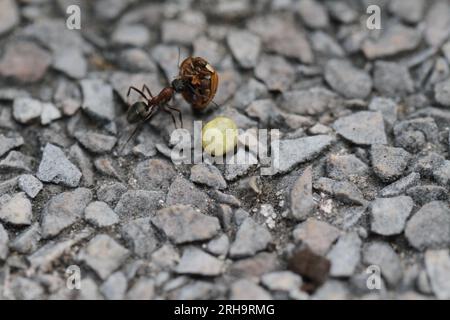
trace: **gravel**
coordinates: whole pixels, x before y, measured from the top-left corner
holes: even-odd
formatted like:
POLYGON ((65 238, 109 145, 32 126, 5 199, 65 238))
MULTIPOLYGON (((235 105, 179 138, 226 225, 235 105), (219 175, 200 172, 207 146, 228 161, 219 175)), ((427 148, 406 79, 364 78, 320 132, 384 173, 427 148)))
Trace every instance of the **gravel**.
POLYGON ((157 212, 156 216, 152 218, 152 223, 159 229, 172 241, 177 244, 210 239, 219 233, 220 227, 219 221, 216 217, 212 217, 196 212, 191 206, 185 205, 176 205, 162 209, 157 212))
POLYGON ((49 143, 44 148, 41 162, 40 162, 37 174, 37 178, 42 181, 65 185, 69 187, 74 187, 78 186, 82 174, 78 168, 71 162, 68 159, 62 150, 58 147, 49 143))
POLYGON ((408 222, 405 229, 405 235, 411 245, 418 250, 423 250, 427 248, 435 248, 448 246, 450 242, 450 212, 446 203, 438 201, 433 201, 426 204, 420 208, 420 210, 415 213, 408 222))
POLYGON ((399 197, 387 198, 376 198, 371 204, 371 228, 372 232, 382 235, 388 236, 402 233, 405 227, 406 221, 411 213, 412 209, 414 205, 414 201, 409 196, 397 196, 399 197))
POLYGON ((448 299, 450 227, 449 199, 450 173, 449 147, 450 67, 450 3, 446 1, 405 0, 377 1, 382 13, 381 30, 367 30, 367 1, 278 0, 261 3, 253 1, 180 1, 102 0, 82 7, 82 30, 69 30, 61 13, 67 12, 67 2, 0 0, 0 243, 0 299, 267 299, 448 299), (129 85, 141 89, 145 83, 154 95, 179 76, 179 63, 190 56, 204 57, 220 76, 214 100, 202 112, 194 112, 180 93, 174 93, 169 104, 180 109, 185 129, 196 134, 193 121, 208 122, 218 116, 232 117, 239 129, 239 147, 232 152, 233 160, 246 155, 252 161, 245 164, 219 163, 193 152, 193 163, 174 163, 169 155, 176 142, 171 133, 175 128, 169 114, 162 112, 141 127, 123 150, 119 149, 136 127, 127 121, 126 110, 141 97, 135 91, 127 98, 129 85), (82 290, 68 290, 66 268, 76 264, 82 275, 82 290), (375 292, 367 288, 368 266, 380 266, 383 287, 375 292), (277 129, 267 141, 257 141, 259 129, 277 129), (255 151, 256 144, 269 154, 268 161, 255 151), (95 24, 83 24, 96 16, 95 24))

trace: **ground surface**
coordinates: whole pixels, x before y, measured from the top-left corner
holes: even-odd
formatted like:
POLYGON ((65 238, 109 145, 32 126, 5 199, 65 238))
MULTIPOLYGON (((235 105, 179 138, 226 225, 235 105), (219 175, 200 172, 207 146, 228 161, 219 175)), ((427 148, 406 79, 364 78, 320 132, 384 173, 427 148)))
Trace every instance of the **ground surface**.
MULTIPOLYGON (((450 210, 448 206, 450 96, 449 59, 450 2, 446 1, 296 1, 292 0, 254 1, 181 1, 160 2, 105 0, 80 2, 82 18, 80 31, 66 29, 66 7, 76 1, 0 1, 0 298, 9 299, 229 299, 311 299, 388 298, 393 299, 450 298, 450 210), (193 55, 205 57, 219 72, 220 84, 215 101, 220 107, 211 106, 204 114, 194 114, 179 96, 174 103, 182 109, 185 128, 192 128, 193 119, 209 120, 221 114, 233 118, 242 132, 250 136, 255 128, 280 129, 280 168, 274 176, 261 175, 257 165, 174 165, 169 157, 172 121, 166 113, 154 118, 123 151, 118 150, 134 127, 127 125, 125 96, 128 86, 147 84, 155 94, 177 75, 178 47, 182 58, 193 55), (381 6, 381 30, 368 30, 366 8, 372 3, 381 6), (66 287, 67 271, 75 270, 81 269, 81 291, 66 287)), ((239 153, 251 152, 241 147, 239 153)))

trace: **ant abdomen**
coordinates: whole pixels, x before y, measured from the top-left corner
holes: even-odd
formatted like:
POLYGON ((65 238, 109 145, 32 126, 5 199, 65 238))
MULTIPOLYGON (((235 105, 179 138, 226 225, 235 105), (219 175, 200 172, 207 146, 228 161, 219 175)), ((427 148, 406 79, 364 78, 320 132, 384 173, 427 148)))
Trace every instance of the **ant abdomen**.
POLYGON ((133 104, 128 110, 127 115, 127 121, 130 123, 136 123, 144 119, 145 119, 149 112, 149 109, 146 103, 142 101, 138 101, 133 104))

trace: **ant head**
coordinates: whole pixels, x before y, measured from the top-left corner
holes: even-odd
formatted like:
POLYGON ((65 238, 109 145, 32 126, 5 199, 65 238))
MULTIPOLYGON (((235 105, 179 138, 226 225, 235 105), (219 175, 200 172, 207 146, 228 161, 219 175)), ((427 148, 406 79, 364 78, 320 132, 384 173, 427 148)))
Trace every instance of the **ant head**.
POLYGON ((137 122, 145 118, 148 113, 148 107, 146 103, 142 101, 138 101, 138 102, 133 103, 127 112, 127 121, 132 124, 137 122))
POLYGON ((185 90, 186 86, 185 81, 179 78, 175 79, 174 79, 171 84, 172 88, 177 92, 181 92, 185 90))

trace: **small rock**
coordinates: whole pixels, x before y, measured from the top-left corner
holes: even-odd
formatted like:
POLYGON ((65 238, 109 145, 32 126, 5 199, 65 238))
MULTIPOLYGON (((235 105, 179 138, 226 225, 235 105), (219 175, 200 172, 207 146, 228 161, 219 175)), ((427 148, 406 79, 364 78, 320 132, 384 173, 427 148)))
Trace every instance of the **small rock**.
POLYGON ((123 300, 127 289, 128 282, 126 276, 121 272, 115 272, 109 276, 107 280, 101 285, 100 290, 107 300, 123 300))
POLYGON ((302 115, 313 115, 322 113, 331 108, 336 104, 337 98, 336 94, 322 87, 314 87, 306 90, 302 90, 283 92, 279 103, 281 108, 287 112, 302 115))
POLYGON ((75 79, 82 79, 86 76, 88 68, 88 64, 81 50, 67 49, 69 50, 59 50, 54 54, 53 67, 58 70, 64 73, 68 76, 75 79))
POLYGON ((121 197, 114 210, 121 218, 122 220, 126 220, 132 217, 145 217, 154 214, 159 207, 164 198, 165 194, 159 191, 135 190, 131 190, 124 193, 121 197))
POLYGON ((141 189, 152 190, 167 189, 171 184, 176 175, 176 172, 172 164, 164 160, 156 159, 150 159, 141 162, 138 164, 134 172, 134 176, 136 177, 138 185, 141 189))
POLYGON ((275 150, 275 155, 272 154, 272 165, 276 173, 280 173, 287 172, 294 168, 298 164, 311 160, 318 156, 322 152, 331 145, 334 140, 331 136, 324 135, 315 136, 295 139, 274 141, 272 143, 272 153, 275 150), (276 154, 276 150, 279 150, 278 155, 276 154))
POLYGON ((139 48, 130 48, 122 51, 120 55, 119 61, 118 61, 124 70, 128 70, 131 72, 157 72, 157 67, 154 61, 150 57, 148 53, 144 50, 139 48))
POLYGON ((68 160, 64 153, 60 148, 49 143, 47 143, 44 149, 42 159, 38 169, 37 178, 42 181, 65 185, 69 187, 74 187, 78 186, 82 174, 78 168, 68 160))
POLYGON ((104 234, 96 235, 79 254, 78 259, 84 262, 98 274, 101 279, 107 279, 116 269, 120 267, 129 255, 129 251, 123 247, 110 237, 104 234))
POLYGON ((408 23, 418 23, 423 17, 425 6, 425 0, 414 0, 406 2, 401 0, 394 0, 389 3, 389 8, 390 12, 394 14, 403 20, 408 23))
POLYGON ((345 117, 340 118, 334 122, 333 126, 337 133, 344 137, 346 139, 356 144, 362 145, 383 144, 387 143, 383 118, 380 112, 361 111, 345 117))
POLYGON ((372 145, 371 152, 372 166, 375 173, 378 177, 384 181, 392 181, 396 179, 403 174, 403 172, 406 168, 411 158, 411 156, 408 152, 401 148, 397 148, 379 145, 372 145))
POLYGON ((47 238, 52 237, 60 233, 64 229, 70 226, 81 219, 86 206, 91 201, 92 195, 88 189, 84 188, 78 188, 73 191, 60 193, 52 197, 45 205, 42 212, 41 229, 42 227, 42 237, 47 238))
POLYGON ((143 25, 136 25, 120 24, 113 33, 111 39, 114 44, 121 45, 128 45, 140 47, 145 45, 149 42, 150 38, 150 34, 148 29, 143 25))
POLYGON ((353 67, 351 63, 347 61, 332 59, 325 65, 325 78, 328 84, 336 91, 345 97, 351 99, 365 99, 370 94, 372 87, 372 81, 370 75, 366 72, 353 67))
POLYGON ((20 136, 7 137, 2 134, 0 136, 0 157, 1 157, 9 151, 15 148, 20 146, 24 144, 24 139, 20 136))
POLYGON ((14 0, 5 0, 0 3, 0 36, 8 32, 14 28, 18 24, 20 20, 19 9, 14 0))
POLYGON ((321 191, 325 192, 331 195, 344 202, 352 204, 353 203, 361 205, 365 205, 367 201, 365 200, 361 191, 353 183, 346 181, 338 181, 323 177, 318 179, 314 184, 314 188, 321 191))
POLYGON ((0 161, 0 169, 4 169, 24 171, 32 171, 32 165, 34 161, 34 158, 25 155, 20 152, 16 151, 12 150, 14 151, 10 151, 6 158, 0 161))
POLYGON ((298 275, 290 271, 276 271, 265 274, 261 277, 261 283, 270 290, 274 291, 278 291, 289 292, 295 290, 299 290, 302 284, 302 278, 298 275))
POLYGON ((89 187, 94 184, 94 174, 92 162, 90 158, 82 148, 76 143, 70 147, 69 152, 69 156, 72 161, 81 169, 82 175, 81 182, 83 186, 89 187))
POLYGON ((103 121, 110 121, 114 120, 116 116, 114 108, 113 97, 113 91, 110 85, 107 84, 100 80, 94 79, 84 79, 80 81, 84 99, 82 106, 83 110, 89 115, 95 119, 103 121))
POLYGON ((373 201, 371 205, 372 220, 371 223, 371 230, 378 234, 388 236, 402 233, 405 227, 406 221, 411 213, 414 203, 410 197, 404 196, 397 196, 399 197, 387 198, 378 198, 373 201))
POLYGON ((418 118, 410 120, 406 120, 399 122, 397 122, 393 129, 395 138, 395 144, 411 152, 417 152, 423 150, 427 142, 432 143, 436 143, 438 139, 438 128, 433 118, 418 118))
POLYGON ((252 281, 247 279, 242 279, 235 282, 231 285, 230 291, 230 295, 229 299, 232 300, 271 300, 272 298, 268 292, 256 284, 252 281))
POLYGON ((380 242, 372 242, 365 246, 363 250, 363 260, 365 264, 370 265, 375 265, 379 267, 381 272, 381 276, 385 279, 390 286, 394 286, 399 283, 403 276, 403 270, 400 259, 398 256, 388 243, 380 242))
POLYGON ((255 69, 255 73, 256 77, 265 83, 269 90, 274 91, 287 91, 295 78, 295 72, 291 65, 283 58, 279 56, 271 55, 262 55, 260 60, 255 69))
POLYGON ((298 3, 297 10, 306 26, 314 29, 327 27, 329 24, 329 20, 328 13, 325 7, 321 3, 314 0, 302 0, 298 3))
POLYGON ((425 17, 425 24, 426 26, 424 35, 427 43, 431 46, 437 47, 441 45, 448 37, 448 29, 450 25, 450 14, 449 12, 450 8, 448 3, 443 1, 437 1, 432 4, 429 9, 425 17))
POLYGON ((353 155, 341 155, 331 154, 327 160, 327 164, 326 168, 328 176, 333 179, 340 180, 345 180, 350 178, 354 176, 362 176, 368 173, 368 166, 363 162, 353 155))
POLYGON ((90 131, 77 131, 74 135, 77 140, 87 149, 95 153, 103 153, 110 152, 118 140, 115 137, 98 133, 90 131))
POLYGON ((143 277, 136 280, 135 284, 131 287, 126 296, 127 300, 152 300, 154 297, 155 291, 154 284, 154 280, 149 278, 145 278, 143 277))
POLYGON ((377 91, 383 95, 391 97, 404 96, 414 92, 414 83, 411 77, 407 66, 398 63, 383 61, 378 61, 375 63, 374 74, 374 87, 377 91))
POLYGON ((152 223, 159 229, 163 231, 170 240, 177 244, 210 239, 218 234, 220 227, 219 221, 216 217, 212 217, 196 212, 191 206, 183 205, 177 205, 159 210, 152 219, 152 223))
POLYGON ((16 300, 43 300, 45 293, 44 288, 37 282, 27 278, 18 276, 11 281, 10 285, 10 289, 13 295, 16 300))
POLYGON ((398 110, 398 106, 396 102, 391 99, 383 97, 374 97, 371 101, 368 107, 370 111, 380 112, 382 114, 385 121, 388 126, 388 128, 392 128, 394 124, 397 120, 398 110))
POLYGON ((198 164, 191 167, 191 171, 190 180, 197 183, 204 184, 212 188, 217 189, 223 189, 227 187, 227 184, 220 172, 216 167, 212 165, 202 164, 198 164))
POLYGON ((360 253, 362 242, 356 232, 352 232, 342 235, 337 242, 326 256, 331 261, 331 266, 330 275, 336 277, 347 277, 351 276, 354 272, 360 261, 360 253))
POLYGON ((259 251, 264 250, 272 240, 272 236, 265 226, 257 224, 252 218, 246 218, 240 226, 236 234, 236 237, 234 241, 231 245, 229 255, 234 258, 239 258, 253 255, 259 251))
POLYGON ((293 232, 293 237, 295 242, 299 243, 300 242, 305 244, 309 246, 312 251, 317 254, 322 255, 326 254, 331 246, 341 234, 340 230, 329 224, 325 222, 317 220, 314 218, 309 218, 304 222, 297 225, 293 232))
POLYGON ((440 104, 446 107, 450 107, 450 79, 437 83, 434 88, 435 100, 440 104))
POLYGON ((406 190, 419 183, 420 179, 420 174, 416 173, 417 172, 412 172, 412 173, 405 177, 400 179, 393 183, 387 186, 380 191, 379 194, 382 197, 387 197, 396 196, 401 194, 406 191, 406 190))
POLYGON ((13 105, 13 115, 16 120, 21 123, 25 124, 30 122, 36 119, 41 116, 43 105, 40 101, 26 97, 21 98, 15 98, 13 105))
POLYGON ((363 42, 362 49, 366 57, 371 60, 391 56, 396 54, 414 49, 418 46, 421 40, 421 35, 418 30, 404 26, 400 24, 397 24, 385 29, 388 30, 377 39, 367 39, 363 42))
POLYGON ((9 238, 8 234, 4 228, 2 224, 0 224, 0 261, 5 261, 8 255, 9 251, 9 238))
POLYGON ((150 218, 139 218, 134 220, 133 220, 122 226, 122 237, 128 242, 128 247, 132 248, 133 252, 140 257, 145 258, 150 258, 151 254, 156 250, 158 244, 158 240, 151 226, 150 218))
POLYGON ((423 185, 419 186, 415 186, 408 189, 406 193, 413 198, 415 202, 421 205, 432 201, 439 200, 446 201, 448 197, 447 189, 443 187, 432 185, 423 185))
POLYGON ((214 257, 195 247, 187 247, 184 251, 180 261, 178 265, 176 266, 175 271, 180 274, 190 274, 206 276, 217 276, 223 273, 223 262, 220 260, 214 257))
POLYGON ((38 247, 39 242, 41 239, 41 233, 40 228, 38 222, 29 227, 21 233, 12 241, 10 245, 11 249, 23 254, 28 254, 36 251, 38 247))
POLYGON ((428 250, 425 254, 425 264, 429 279, 430 279, 431 286, 434 293, 438 299, 446 300, 450 299, 450 280, 449 278, 450 262, 449 250, 428 250))
POLYGON ((98 201, 94 201, 87 206, 84 211, 84 218, 89 222, 98 228, 102 228, 111 226, 119 222, 119 219, 116 213, 104 202, 98 201))
POLYGON ((292 188, 290 196, 291 213, 294 219, 298 221, 304 220, 310 216, 316 207, 313 197, 312 190, 312 166, 306 168, 302 174, 297 180, 292 188))
POLYGON ((450 243, 450 211, 447 204, 445 202, 433 201, 426 204, 418 211, 413 215, 407 223, 405 230, 405 235, 411 245, 418 250, 423 250, 429 248, 447 247, 450 243))
POLYGON ((196 188, 192 183, 185 179, 181 177, 177 177, 171 185, 167 194, 166 200, 166 204, 169 205, 181 204, 190 205, 194 206, 198 208, 202 211, 206 209, 209 205, 209 198, 206 193, 196 188))
POLYGON ((114 183, 101 185, 99 189, 97 191, 97 200, 105 202, 111 206, 115 206, 120 199, 123 194, 128 190, 126 186, 123 183, 115 182, 114 183))
POLYGON ((32 211, 32 205, 30 201, 23 192, 14 194, 13 196, 4 196, 0 198, 0 218, 3 222, 8 223, 15 225, 30 225, 32 221, 33 216, 32 211))
POLYGON ((217 256, 226 256, 228 252, 230 244, 229 237, 225 234, 223 234, 218 237, 211 240, 207 245, 206 250, 211 253, 217 256))
POLYGON ((227 36, 227 43, 232 53, 235 58, 239 63, 241 67, 246 68, 252 68, 256 66, 261 49, 261 41, 259 37, 247 31, 231 31, 227 36))
POLYGON ((448 186, 450 183, 450 161, 446 160, 438 167, 438 168, 433 171, 433 176, 436 181, 440 184, 444 186, 448 186))
POLYGON ((52 103, 42 103, 41 121, 41 124, 44 125, 50 124, 53 121, 59 119, 62 115, 58 108, 52 103))
POLYGON ((235 181, 238 177, 246 175, 250 170, 253 167, 259 163, 256 157, 252 152, 246 151, 244 147, 239 147, 236 153, 226 158, 225 177, 226 181, 235 181))
POLYGON ((18 81, 26 83, 36 82, 42 79, 45 75, 51 63, 52 58, 50 54, 39 46, 32 42, 28 41, 14 41, 16 42, 11 42, 6 45, 3 56, 0 60, 0 77, 11 78, 18 81))

